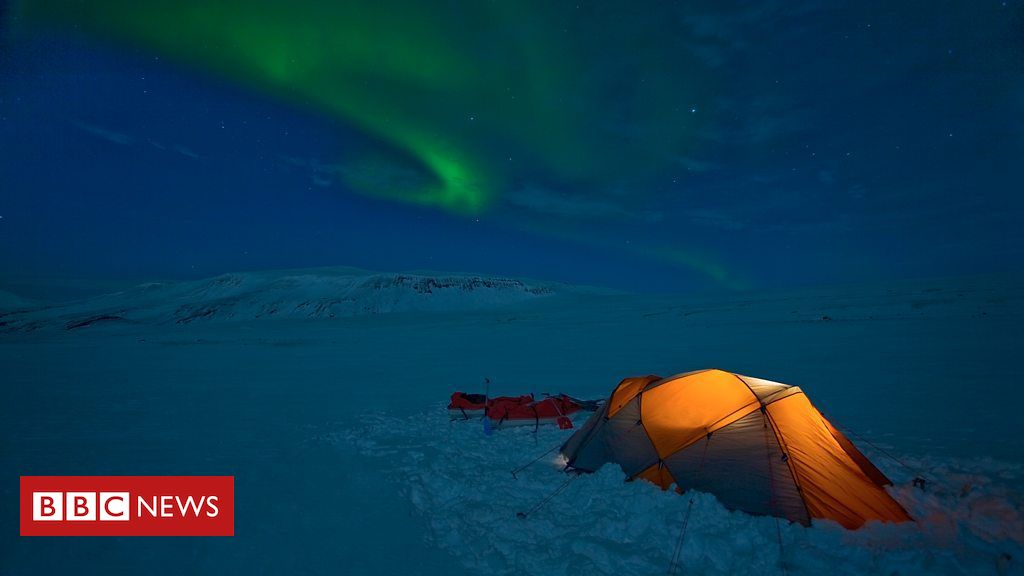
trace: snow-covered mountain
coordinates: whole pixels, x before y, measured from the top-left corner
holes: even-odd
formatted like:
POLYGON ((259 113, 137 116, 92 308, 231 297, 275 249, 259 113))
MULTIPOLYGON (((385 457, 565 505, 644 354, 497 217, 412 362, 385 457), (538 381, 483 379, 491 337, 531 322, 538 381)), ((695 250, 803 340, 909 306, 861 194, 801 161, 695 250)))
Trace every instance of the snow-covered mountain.
POLYGON ((373 273, 350 268, 321 268, 307 270, 234 273, 197 281, 143 284, 124 291, 70 303, 50 306, 0 308, 0 331, 17 332, 56 327, 72 330, 100 324, 176 324, 269 318, 334 318, 416 311, 423 312, 488 309, 548 297, 576 289, 565 285, 508 278, 458 274, 404 273, 373 273))

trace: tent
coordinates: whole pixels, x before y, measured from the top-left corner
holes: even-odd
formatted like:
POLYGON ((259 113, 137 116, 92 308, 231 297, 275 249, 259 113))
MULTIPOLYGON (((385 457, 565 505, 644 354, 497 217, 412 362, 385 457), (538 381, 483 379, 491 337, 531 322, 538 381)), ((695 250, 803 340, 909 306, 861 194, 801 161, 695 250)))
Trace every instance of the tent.
POLYGON ((593 472, 609 461, 619 464, 629 480, 644 479, 667 489, 675 484, 679 491, 694 489, 713 494, 725 507, 760 515, 770 515, 809 525, 812 519, 831 519, 852 530, 871 520, 898 522, 910 520, 908 513, 883 489, 892 482, 813 406, 800 388, 711 368, 664 378, 652 375, 625 379, 615 388, 607 402, 561 448, 568 471, 593 472))

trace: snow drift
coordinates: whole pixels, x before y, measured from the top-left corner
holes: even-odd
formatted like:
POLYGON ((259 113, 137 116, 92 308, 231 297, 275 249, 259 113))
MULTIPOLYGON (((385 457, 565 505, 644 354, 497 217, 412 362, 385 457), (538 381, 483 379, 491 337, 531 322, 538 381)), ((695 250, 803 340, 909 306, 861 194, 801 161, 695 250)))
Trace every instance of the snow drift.
POLYGON ((368 414, 360 425, 318 438, 344 452, 353 450, 379 462, 381 476, 395 483, 427 526, 426 541, 452 554, 469 574, 665 574, 677 543, 691 494, 695 499, 680 559, 679 574, 831 574, 836 576, 871 574, 1020 574, 1024 549, 1024 514, 1021 510, 1021 496, 1010 487, 1024 479, 1020 466, 983 459, 958 461, 910 458, 903 462, 917 470, 927 470, 935 483, 922 490, 911 486, 914 473, 866 447, 868 453, 895 482, 891 493, 917 520, 902 524, 871 523, 853 532, 832 521, 815 520, 811 527, 726 509, 713 495, 699 492, 679 495, 646 482, 623 482, 621 471, 614 465, 573 480, 569 487, 524 519, 515 515, 548 497, 567 478, 556 452, 513 477, 508 471, 565 440, 565 431, 514 429, 486 437, 475 422, 449 424, 440 407, 430 413, 404 419, 368 414))

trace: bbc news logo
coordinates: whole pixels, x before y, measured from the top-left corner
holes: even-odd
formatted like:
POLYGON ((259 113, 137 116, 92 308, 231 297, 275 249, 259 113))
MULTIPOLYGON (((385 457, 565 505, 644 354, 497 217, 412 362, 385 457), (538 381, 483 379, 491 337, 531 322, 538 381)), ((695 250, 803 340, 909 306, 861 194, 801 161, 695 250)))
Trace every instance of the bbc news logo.
MULTIPOLYGON (((32 492, 32 521, 129 521, 131 517, 130 505, 132 501, 130 492, 32 492)), ((145 516, 167 518, 192 516, 198 518, 203 515, 209 518, 216 518, 220 512, 217 502, 220 496, 201 496, 197 499, 193 496, 164 495, 148 497, 137 496, 135 500, 137 506, 136 518, 145 516)))
POLYGON ((234 478, 230 476, 21 476, 20 481, 20 532, 22 536, 234 536, 234 478))

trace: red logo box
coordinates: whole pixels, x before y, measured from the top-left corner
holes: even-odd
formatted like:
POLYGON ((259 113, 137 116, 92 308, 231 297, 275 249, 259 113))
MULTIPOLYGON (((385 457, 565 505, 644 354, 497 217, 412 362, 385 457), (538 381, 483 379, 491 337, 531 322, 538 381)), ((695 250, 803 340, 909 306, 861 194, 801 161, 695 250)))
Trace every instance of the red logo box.
POLYGON ((20 481, 20 535, 25 536, 234 536, 234 476, 21 476, 20 481))

